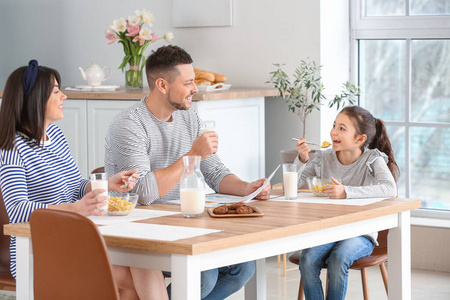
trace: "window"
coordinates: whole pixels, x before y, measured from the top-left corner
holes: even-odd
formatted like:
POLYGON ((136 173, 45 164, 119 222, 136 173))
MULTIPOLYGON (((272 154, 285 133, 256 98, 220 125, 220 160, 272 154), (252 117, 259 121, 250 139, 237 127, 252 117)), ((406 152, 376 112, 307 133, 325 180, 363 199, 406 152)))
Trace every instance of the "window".
POLYGON ((351 6, 352 77, 357 78, 362 90, 359 104, 385 121, 401 174, 398 184, 400 197, 422 198, 422 208, 431 211, 447 211, 450 218, 450 199, 448 195, 450 179, 450 0, 393 0, 387 1, 369 0, 351 1, 351 6))

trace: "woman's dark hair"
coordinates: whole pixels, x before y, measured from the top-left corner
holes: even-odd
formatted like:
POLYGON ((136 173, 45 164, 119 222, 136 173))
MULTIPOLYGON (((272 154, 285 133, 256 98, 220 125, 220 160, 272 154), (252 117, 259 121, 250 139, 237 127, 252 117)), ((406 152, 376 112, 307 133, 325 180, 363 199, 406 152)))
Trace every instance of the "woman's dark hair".
POLYGON ((24 73, 27 67, 25 66, 17 69, 11 73, 7 80, 3 94, 2 101, 0 107, 0 149, 6 150, 10 150, 14 147, 16 133, 20 132, 26 135, 35 145, 39 145, 44 138, 46 128, 44 128, 46 106, 49 98, 53 90, 55 79, 61 87, 60 75, 56 70, 42 66, 38 66, 37 77, 33 87, 27 96, 25 94, 23 81, 24 73))
POLYGON ((182 64, 191 64, 193 61, 190 55, 183 49, 177 46, 171 45, 160 47, 149 56, 146 61, 146 73, 149 86, 150 90, 151 90, 155 87, 155 83, 158 78, 163 78, 169 82, 173 82, 179 73, 176 67, 182 64))
POLYGON ((361 147, 362 151, 366 146, 370 149, 377 149, 386 154, 388 158, 388 167, 396 181, 400 174, 399 168, 394 158, 394 154, 392 148, 386 129, 384 122, 380 119, 375 118, 369 111, 359 106, 347 106, 342 109, 340 113, 344 113, 354 120, 357 135, 365 134, 367 137, 366 141, 361 147))

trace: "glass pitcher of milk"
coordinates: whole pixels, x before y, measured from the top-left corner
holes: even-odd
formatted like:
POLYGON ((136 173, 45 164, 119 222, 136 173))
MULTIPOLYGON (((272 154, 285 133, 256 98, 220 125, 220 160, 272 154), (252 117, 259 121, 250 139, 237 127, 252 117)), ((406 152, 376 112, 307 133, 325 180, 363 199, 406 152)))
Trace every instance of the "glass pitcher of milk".
POLYGON ((185 218, 186 217, 197 217, 202 216, 205 208, 205 191, 206 191, 204 178, 200 170, 201 156, 183 156, 184 169, 180 181, 180 192, 181 210, 185 218))

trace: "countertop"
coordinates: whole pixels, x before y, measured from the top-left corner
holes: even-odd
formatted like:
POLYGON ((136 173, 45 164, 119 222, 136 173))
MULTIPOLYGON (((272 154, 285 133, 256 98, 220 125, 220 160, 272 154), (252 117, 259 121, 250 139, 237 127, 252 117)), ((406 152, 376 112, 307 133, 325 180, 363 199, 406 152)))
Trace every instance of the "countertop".
MULTIPOLYGON (((269 88, 234 87, 232 87, 228 90, 205 92, 199 92, 193 96, 193 101, 200 101, 215 100, 244 98, 261 97, 271 97, 275 95, 277 89, 269 88)), ((62 91, 67 95, 68 99, 83 99, 106 100, 140 100, 141 98, 149 93, 149 88, 145 87, 141 90, 126 90, 124 86, 115 91, 98 91, 94 92, 76 91, 66 91, 64 87, 63 87, 62 91)), ((2 97, 4 91, 0 91, 0 97, 2 97)))

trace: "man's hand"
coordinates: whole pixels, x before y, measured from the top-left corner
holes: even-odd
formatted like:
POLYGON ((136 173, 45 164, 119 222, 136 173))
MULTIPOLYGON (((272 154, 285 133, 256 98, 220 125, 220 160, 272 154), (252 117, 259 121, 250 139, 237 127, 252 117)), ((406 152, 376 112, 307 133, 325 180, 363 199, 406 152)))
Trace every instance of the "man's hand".
POLYGON ((214 131, 208 131, 203 134, 195 139, 192 145, 191 150, 185 155, 201 156, 201 160, 205 160, 206 159, 211 155, 217 152, 218 148, 218 136, 216 132, 214 131))
MULTIPOLYGON (((245 195, 248 195, 255 191, 260 187, 262 186, 266 179, 264 178, 257 180, 250 183, 248 183, 245 195)), ((263 189, 255 198, 261 200, 265 200, 269 199, 270 196, 271 186, 269 182, 263 189)))

